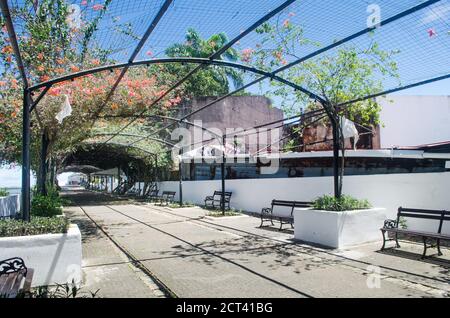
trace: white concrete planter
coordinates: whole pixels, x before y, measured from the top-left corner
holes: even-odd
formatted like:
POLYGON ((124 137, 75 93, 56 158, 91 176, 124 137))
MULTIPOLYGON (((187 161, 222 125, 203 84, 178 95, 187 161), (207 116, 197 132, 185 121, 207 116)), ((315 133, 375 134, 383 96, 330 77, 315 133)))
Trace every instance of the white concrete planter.
POLYGON ((29 236, 0 238, 0 260, 16 257, 21 257, 24 261, 26 266, 34 269, 34 273, 32 286, 52 285, 57 283, 61 284, 74 281, 79 284, 81 281, 81 262, 82 258, 81 249, 81 234, 77 225, 72 224, 66 234, 49 234, 29 236))
POLYGON ((20 209, 20 196, 18 195, 11 195, 4 197, 0 197, 0 218, 4 217, 9 218, 13 218, 20 209))
POLYGON ((339 249, 368 242, 377 241, 381 240, 380 228, 386 218, 386 210, 383 208, 371 208, 373 209, 337 212, 306 209, 296 209, 294 212, 294 233, 295 239, 318 244, 325 246, 339 249))

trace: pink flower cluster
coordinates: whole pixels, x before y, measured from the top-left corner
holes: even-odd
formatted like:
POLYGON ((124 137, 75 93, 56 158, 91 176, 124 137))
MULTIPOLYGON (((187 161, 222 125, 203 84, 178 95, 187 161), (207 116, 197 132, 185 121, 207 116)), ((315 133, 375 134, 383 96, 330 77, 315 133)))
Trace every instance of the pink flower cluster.
POLYGON ((251 61, 252 56, 255 51, 254 50, 250 48, 247 48, 243 50, 242 49, 241 58, 242 61, 247 63, 251 61))

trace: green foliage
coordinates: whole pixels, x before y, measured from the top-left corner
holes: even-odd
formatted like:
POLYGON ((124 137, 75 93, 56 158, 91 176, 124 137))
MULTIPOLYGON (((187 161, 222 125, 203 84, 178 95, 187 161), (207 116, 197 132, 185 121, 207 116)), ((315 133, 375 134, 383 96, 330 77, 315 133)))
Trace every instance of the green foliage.
POLYGON ((359 200, 347 195, 343 195, 339 198, 335 198, 334 196, 327 195, 318 198, 313 202, 313 206, 315 210, 334 211, 350 211, 354 210, 367 209, 371 208, 371 204, 366 200, 359 200))
POLYGON ((406 218, 402 217, 400 217, 399 222, 399 227, 402 229, 407 229, 408 227, 406 218))
MULTIPOLYGON (((394 58, 399 50, 385 51, 372 38, 367 47, 358 47, 350 45, 344 45, 335 50, 322 54, 316 58, 305 61, 294 66, 282 73, 284 78, 321 96, 333 106, 383 91, 383 83, 385 79, 399 79, 398 66, 394 58)), ((262 37, 255 50, 247 49, 250 54, 245 61, 268 71, 272 71, 302 57, 298 52, 313 50, 323 46, 319 43, 308 40, 304 35, 304 31, 301 25, 291 23, 288 16, 285 20, 280 17, 275 24, 266 23, 255 30, 262 37)), ((283 84, 276 81, 271 81, 272 90, 270 94, 278 97, 281 101, 283 110, 289 115, 297 114, 305 110, 311 110, 323 107, 317 103, 311 102, 310 98, 300 91, 295 91, 283 84)), ((380 123, 379 114, 381 109, 375 98, 347 106, 342 114, 351 120, 363 125, 375 125, 380 123)))
MULTIPOLYGON (((227 94, 230 90, 230 80, 236 88, 243 85, 242 73, 236 70, 219 66, 210 66, 195 73, 186 83, 185 88, 186 93, 189 97, 198 96, 219 96, 227 94)), ((227 36, 223 33, 215 34, 207 39, 202 39, 196 30, 189 28, 186 34, 185 43, 177 43, 169 47, 166 51, 166 55, 170 57, 189 57, 208 58, 222 47, 228 42, 227 36)), ((174 64, 164 66, 169 73, 174 74, 178 74, 182 77, 192 70, 192 66, 187 66, 174 64)), ((238 57, 238 53, 231 48, 222 54, 223 58, 230 61, 237 61, 238 57)), ((222 57, 217 58, 222 60, 222 57)))
POLYGON ((5 189, 7 188, 0 188, 0 197, 4 197, 9 196, 9 192, 5 189))
POLYGON ((26 236, 44 234, 51 234, 66 233, 69 225, 68 219, 64 217, 53 217, 55 218, 40 217, 32 216, 30 222, 25 222, 21 220, 0 220, 0 237, 5 237, 26 236))
POLYGON ((32 199, 31 206, 31 215, 35 216, 44 217, 53 217, 59 215, 61 215, 63 211, 62 206, 66 201, 60 198, 58 193, 53 187, 48 187, 47 195, 43 195, 39 193, 35 192, 32 199))
POLYGON ((223 217, 238 216, 242 215, 242 213, 234 211, 225 211, 225 214, 224 214, 220 211, 211 211, 207 213, 206 216, 215 217, 219 217, 217 218, 223 217))

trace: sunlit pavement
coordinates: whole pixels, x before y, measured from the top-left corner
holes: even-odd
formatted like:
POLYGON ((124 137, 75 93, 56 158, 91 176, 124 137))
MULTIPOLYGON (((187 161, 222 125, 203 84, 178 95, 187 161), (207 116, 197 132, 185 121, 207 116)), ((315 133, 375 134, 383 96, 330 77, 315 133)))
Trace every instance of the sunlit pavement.
POLYGON ((174 209, 126 199, 117 200, 111 196, 75 189, 63 194, 73 202, 73 206, 65 207, 65 212, 75 223, 79 224, 83 235, 83 254, 84 288, 88 290, 100 289, 99 295, 103 297, 162 297, 171 293, 179 297, 404 297, 445 297, 450 294, 450 250, 444 249, 444 256, 420 260, 422 246, 413 243, 403 242, 401 250, 378 252, 381 242, 369 244, 342 251, 328 250, 293 241, 293 231, 280 232, 276 229, 259 228, 259 219, 248 216, 244 216, 216 219, 205 217, 206 211, 198 207, 174 209), (133 265, 132 258, 139 261, 141 269, 133 265))

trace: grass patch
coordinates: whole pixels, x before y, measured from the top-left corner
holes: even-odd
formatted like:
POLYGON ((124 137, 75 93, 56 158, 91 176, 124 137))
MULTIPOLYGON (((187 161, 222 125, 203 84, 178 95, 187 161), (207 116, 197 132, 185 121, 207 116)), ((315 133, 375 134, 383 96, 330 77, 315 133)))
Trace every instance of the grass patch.
POLYGON ((67 218, 63 217, 53 217, 55 218, 39 217, 33 216, 29 222, 25 222, 21 220, 0 220, 0 237, 8 237, 27 236, 45 234, 54 234, 67 233, 69 222, 67 218))
POLYGON ((180 207, 179 203, 177 203, 173 202, 168 205, 168 207, 173 209, 182 208, 186 208, 195 207, 198 206, 190 202, 184 202, 182 207, 180 207))
POLYGON ((215 210, 207 209, 208 211, 209 212, 205 215, 211 217, 216 217, 218 218, 223 217, 238 216, 242 215, 242 212, 235 210, 231 210, 225 211, 225 215, 221 210, 215 210))
POLYGON ((0 188, 0 197, 4 197, 9 196, 9 192, 5 189, 7 188, 0 188))

